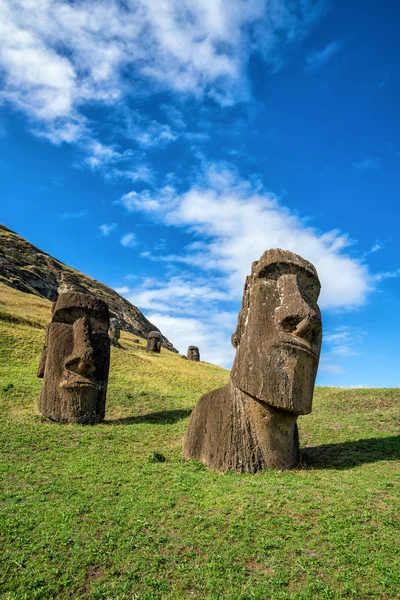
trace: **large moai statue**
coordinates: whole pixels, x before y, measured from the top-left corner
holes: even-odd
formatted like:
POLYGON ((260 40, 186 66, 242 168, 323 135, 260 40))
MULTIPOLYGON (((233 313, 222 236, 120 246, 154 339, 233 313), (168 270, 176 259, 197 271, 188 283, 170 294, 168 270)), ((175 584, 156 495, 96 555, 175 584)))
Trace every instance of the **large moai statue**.
POLYGON ((146 347, 146 352, 160 353, 161 351, 161 335, 159 331, 151 331, 148 335, 148 339, 146 347))
POLYGON ((53 305, 51 322, 47 327, 45 344, 37 374, 43 381, 39 404, 40 413, 53 420, 61 422, 73 422, 93 424, 104 419, 110 357, 110 342, 108 334, 109 322, 109 310, 105 302, 91 295, 75 292, 67 292, 60 295, 53 305))
POLYGON ((320 283, 314 266, 296 254, 279 249, 267 250, 252 266, 251 274, 246 279, 243 300, 236 331, 231 338, 237 352, 228 385, 202 396, 193 411, 184 440, 184 455, 186 459, 196 458, 212 469, 254 472, 269 468, 286 469, 295 467, 300 462, 297 423, 298 416, 310 413, 322 339, 322 327, 320 311, 317 302, 320 290, 320 283))
POLYGON ((109 336, 111 344, 116 347, 121 347, 119 341, 121 329, 117 318, 113 317, 110 320, 109 336))
POLYGON ((199 348, 196 346, 189 346, 188 348, 187 355, 187 359, 189 360, 196 361, 200 361, 200 355, 199 348))

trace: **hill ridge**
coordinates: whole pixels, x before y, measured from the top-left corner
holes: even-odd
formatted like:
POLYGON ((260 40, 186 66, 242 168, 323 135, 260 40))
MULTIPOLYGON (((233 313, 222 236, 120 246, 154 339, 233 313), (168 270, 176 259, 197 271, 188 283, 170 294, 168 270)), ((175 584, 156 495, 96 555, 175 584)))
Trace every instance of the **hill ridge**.
MULTIPOLYGON (((0 282, 17 290, 54 301, 60 293, 73 290, 96 295, 106 301, 109 307, 111 316, 117 319, 122 330, 132 333, 137 336, 146 338, 149 332, 154 330, 161 331, 148 320, 138 308, 122 297, 113 289, 56 259, 4 225, 0 224, 0 282)), ((161 333, 163 346, 172 351, 177 352, 172 343, 161 333)))

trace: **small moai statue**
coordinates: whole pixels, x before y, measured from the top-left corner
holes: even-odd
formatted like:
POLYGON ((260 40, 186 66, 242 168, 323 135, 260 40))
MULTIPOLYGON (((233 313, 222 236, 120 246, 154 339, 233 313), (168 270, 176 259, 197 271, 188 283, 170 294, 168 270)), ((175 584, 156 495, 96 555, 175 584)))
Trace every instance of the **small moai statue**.
POLYGON ((223 471, 254 472, 264 469, 286 469, 298 466, 300 459, 297 423, 298 416, 310 414, 322 339, 321 313, 317 303, 320 290, 320 283, 314 266, 296 254, 279 249, 265 251, 259 260, 253 263, 251 273, 246 280, 242 305, 232 343, 237 351, 229 382, 225 387, 209 392, 201 397, 192 413, 185 436, 183 451, 186 459, 197 458, 211 469, 223 471))
POLYGON ((189 346, 188 349, 187 354, 187 358, 188 360, 197 361, 197 362, 200 361, 200 357, 199 348, 196 346, 189 346))
POLYGON ((161 351, 161 335, 159 331, 151 331, 148 335, 148 339, 146 347, 146 352, 160 353, 161 351))
POLYGON ((117 318, 113 317, 110 320, 110 325, 109 332, 110 342, 113 346, 117 347, 121 347, 119 341, 121 329, 117 318))
POLYGON ((53 305, 51 323, 47 326, 45 342, 37 374, 38 378, 44 378, 38 407, 41 414, 55 421, 64 422, 75 422, 85 424, 93 424, 104 420, 110 357, 110 342, 108 334, 109 322, 109 310, 105 302, 91 295, 77 292, 61 293, 53 305))

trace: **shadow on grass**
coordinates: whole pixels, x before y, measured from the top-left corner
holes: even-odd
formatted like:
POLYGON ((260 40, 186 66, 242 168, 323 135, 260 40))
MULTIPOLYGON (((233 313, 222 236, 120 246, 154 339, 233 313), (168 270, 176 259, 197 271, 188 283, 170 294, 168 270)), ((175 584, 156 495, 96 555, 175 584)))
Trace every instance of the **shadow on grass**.
POLYGON ((400 459, 400 436, 392 436, 384 438, 372 438, 346 442, 335 444, 329 444, 313 447, 306 447, 301 450, 304 467, 312 469, 344 469, 354 467, 363 464, 376 462, 384 460, 395 460, 400 459))
POLYGON ((115 425, 117 424, 124 425, 144 423, 157 424, 171 424, 190 416, 192 409, 177 409, 175 410, 163 411, 145 414, 136 416, 120 418, 121 419, 106 420, 105 424, 115 425))

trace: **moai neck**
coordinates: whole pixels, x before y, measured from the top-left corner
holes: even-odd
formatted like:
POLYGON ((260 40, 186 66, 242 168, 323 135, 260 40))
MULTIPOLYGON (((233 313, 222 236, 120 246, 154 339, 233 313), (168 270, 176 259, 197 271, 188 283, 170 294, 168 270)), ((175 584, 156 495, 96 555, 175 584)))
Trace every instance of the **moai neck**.
POLYGON ((245 461, 243 470, 252 472, 264 469, 288 469, 297 466, 300 458, 298 437, 297 420, 297 414, 273 407, 252 397, 239 389, 230 380, 230 395, 234 405, 233 410, 237 414, 236 426, 238 431, 235 436, 237 444, 242 447, 240 454, 244 454, 241 461, 245 461))

